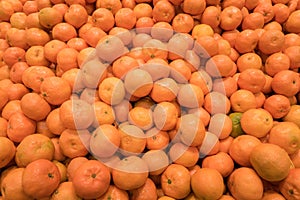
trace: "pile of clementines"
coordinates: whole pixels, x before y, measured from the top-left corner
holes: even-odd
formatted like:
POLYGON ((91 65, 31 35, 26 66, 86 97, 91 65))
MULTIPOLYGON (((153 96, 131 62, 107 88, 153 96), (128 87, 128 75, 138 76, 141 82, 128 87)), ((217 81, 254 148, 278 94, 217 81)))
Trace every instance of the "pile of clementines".
POLYGON ((0 0, 0 200, 128 200, 172 200, 177 199, 198 200, 300 200, 300 190, 300 0, 87 0, 0 0))

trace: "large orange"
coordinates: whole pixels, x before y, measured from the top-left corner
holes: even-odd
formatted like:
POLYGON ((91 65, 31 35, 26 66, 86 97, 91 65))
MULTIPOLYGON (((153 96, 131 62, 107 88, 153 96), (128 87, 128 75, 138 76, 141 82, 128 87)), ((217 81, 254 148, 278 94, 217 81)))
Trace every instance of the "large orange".
POLYGON ((284 180, 288 175, 291 168, 293 168, 293 164, 289 156, 285 150, 277 145, 268 143, 262 143, 253 148, 253 149, 250 155, 250 162, 253 167, 255 170, 259 175, 259 176, 265 180, 273 182, 278 181, 284 180))
POLYGON ((280 191, 286 199, 291 200, 298 199, 299 197, 299 192, 298 194, 299 188, 300 175, 299 177, 300 172, 299 168, 294 168, 296 169, 291 169, 288 175, 279 185, 279 187, 280 191))

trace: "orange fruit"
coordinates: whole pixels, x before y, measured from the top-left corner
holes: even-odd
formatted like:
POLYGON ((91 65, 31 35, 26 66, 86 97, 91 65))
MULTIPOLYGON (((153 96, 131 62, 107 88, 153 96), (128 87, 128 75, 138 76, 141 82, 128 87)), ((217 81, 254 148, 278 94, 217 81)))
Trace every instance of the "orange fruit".
MULTIPOLYGON (((66 156, 64 155, 63 154, 60 148, 59 143, 59 138, 54 137, 52 138, 51 139, 51 140, 54 146, 54 155, 53 159, 59 162, 62 162, 66 160, 66 156)), ((62 177, 62 179, 64 179, 67 177, 62 177)), ((66 174, 65 176, 67 176, 66 174)))
POLYGON ((72 100, 68 100, 64 102, 60 105, 60 118, 63 124, 66 128, 73 129, 85 129, 87 128, 93 123, 94 119, 94 113, 92 105, 91 105, 84 101, 79 99, 74 99, 72 100), (82 113, 86 113, 83 116, 82 113))
POLYGON ((135 15, 138 19, 144 17, 152 17, 152 7, 148 4, 144 2, 142 3, 138 3, 133 9, 133 10, 135 14, 135 15))
POLYGON ((5 118, 1 117, 0 118, 0 136, 3 137, 7 137, 7 130, 8 126, 7 128, 8 122, 5 118))
POLYGON ((83 6, 79 4, 74 4, 70 5, 64 15, 64 20, 68 23, 72 25, 76 28, 78 29, 79 28, 88 21, 88 14, 84 6, 83 6))
POLYGON ((77 170, 80 165, 89 160, 85 157, 79 156, 77 157, 76 157, 70 160, 69 161, 66 165, 67 165, 67 177, 69 181, 72 181, 75 171, 77 170))
POLYGON ((212 90, 213 85, 212 78, 205 70, 200 69, 192 73, 190 79, 189 78, 189 83, 196 85, 200 87, 204 95, 205 95, 212 90))
POLYGON ((178 142, 179 143, 174 143, 170 148, 168 153, 170 157, 170 161, 171 159, 173 162, 173 163, 182 165, 186 167, 191 167, 195 165, 198 161, 199 157, 199 151, 197 147, 190 147, 182 143, 178 142))
POLYGON ((9 78, 15 83, 22 83, 22 75, 26 68, 27 69, 29 67, 27 63, 25 62, 18 62, 14 64, 11 68, 9 74, 9 78))
POLYGON ((154 127, 150 129, 145 133, 147 137, 146 141, 146 145, 147 149, 152 150, 158 150, 166 148, 168 146, 170 138, 169 137, 168 133, 165 131, 159 130, 155 127, 154 127))
POLYGON ((268 143, 262 143, 253 148, 253 149, 250 155, 250 162, 252 166, 261 178, 265 180, 273 182, 278 181, 280 181, 284 179, 288 176, 290 170, 293 166, 292 162, 286 151, 277 145, 268 143))
POLYGON ((52 162, 48 160, 44 159, 39 159, 35 161, 34 161, 27 165, 23 172, 22 181, 22 183, 23 189, 25 193, 33 198, 37 198, 39 199, 43 198, 48 197, 56 190, 60 183, 60 176, 61 176, 57 166, 52 162), (40 184, 42 182, 44 183, 44 187, 40 188, 40 184))
POLYGON ((273 76, 273 78, 271 86, 273 91, 278 94, 284 95, 288 97, 294 96, 295 95, 299 92, 300 84, 300 77, 298 73, 287 69, 286 70, 282 70, 277 73, 273 76))
MULTIPOLYGON (((167 42, 173 35, 174 34, 173 30, 172 25, 167 22, 163 21, 155 21, 154 17, 153 15, 154 24, 152 28, 151 27, 150 35, 151 35, 153 39, 157 39, 163 42, 167 42)), ((172 9, 174 8, 169 9, 169 11, 167 7, 166 11, 169 12, 167 11, 173 12, 172 9)), ((163 1, 162 3, 159 4, 163 4, 163 1)), ((170 17, 174 18, 171 16, 170 16, 170 17)))
POLYGON ((137 97, 141 97, 145 96, 149 94, 153 86, 153 83, 151 75, 146 71, 144 70, 139 69, 135 69, 130 71, 126 74, 124 81, 124 84, 125 88, 129 94, 130 94, 137 97))
POLYGON ((112 171, 112 178, 115 185, 119 188, 125 190, 131 190, 136 189, 140 187, 146 183, 148 176, 149 172, 148 171, 148 167, 145 161, 142 159, 136 156, 128 156, 130 157, 125 157, 117 163, 115 167, 112 171), (130 182, 125 180, 130 180, 128 179, 132 180, 130 182))
POLYGON ((161 0, 163 1, 159 1, 154 5, 152 13, 153 18, 155 22, 171 22, 175 15, 175 9, 173 5, 169 1, 161 0))
POLYGON ((238 78, 237 83, 240 88, 248 90, 254 93, 260 92, 264 86, 266 81, 265 75, 264 74, 261 70, 252 68, 250 68, 241 72, 238 78))
POLYGON ((57 66, 56 70, 60 69, 63 73, 64 72, 70 69, 74 68, 78 68, 77 57, 79 53, 78 51, 72 48, 68 47, 61 49, 57 54, 57 66))
POLYGON ((205 136, 202 143, 198 148, 199 148, 200 154, 202 157, 208 155, 213 155, 219 152, 219 138, 214 134, 208 131, 206 131, 205 136))
POLYGON ((268 142, 279 146, 285 150, 288 154, 292 154, 296 152, 300 147, 300 142, 299 144, 300 136, 300 130, 298 126, 295 123, 291 122, 278 122, 277 124, 273 126, 269 133, 268 142))
POLYGON ((287 48, 284 50, 284 54, 285 54, 289 57, 290 61, 290 69, 293 69, 298 68, 300 61, 298 58, 299 53, 300 55, 300 50, 299 46, 295 45, 296 46, 291 46, 287 48))
POLYGON ((291 169, 288 175, 279 185, 279 189, 282 195, 287 199, 295 199, 299 198, 297 191, 299 191, 299 168, 294 168, 296 169, 291 169))
POLYGON ((264 23, 266 23, 270 22, 273 18, 275 14, 273 9, 273 5, 271 3, 265 2, 259 2, 255 8, 254 7, 253 12, 257 12, 263 15, 264 17, 264 23))
POLYGON ((283 49, 284 50, 289 47, 292 46, 296 45, 300 43, 300 39, 299 35, 298 35, 294 33, 288 33, 286 34, 285 35, 285 41, 283 49))
POLYGON ((79 197, 89 199, 95 199, 103 195, 108 189, 110 185, 110 182, 111 178, 110 173, 108 169, 104 164, 99 161, 95 160, 89 160, 81 164, 75 172, 72 180, 75 191, 75 192, 79 197))
POLYGON ((126 125, 119 126, 119 130, 121 139, 120 144, 120 150, 123 155, 127 155, 138 154, 143 152, 146 146, 146 139, 144 135, 144 133, 142 129, 134 125, 128 124, 124 124, 126 125))
MULTIPOLYGON (((106 78, 108 72, 107 71, 107 65, 103 64, 99 59, 95 58, 94 58, 90 60, 87 60, 87 62, 83 63, 81 67, 81 73, 78 78, 79 79, 80 78, 82 79, 77 81, 82 81, 82 82, 86 87, 91 88, 97 88, 102 81, 106 78), (97 72, 97 73, 95 72, 96 70, 97 72)), ((110 78, 106 81, 109 82, 110 78)))
POLYGON ((0 139, 1 147, 3 150, 3 154, 1 156, 2 159, 1 160, 0 167, 3 168, 7 166, 13 159, 15 155, 16 151, 16 148, 13 142, 6 137, 2 137, 1 135, 0 139))
POLYGON ((250 160, 250 154, 253 148, 262 142, 257 138, 255 136, 247 135, 240 135, 233 140, 229 148, 229 150, 228 152, 231 157, 235 162, 241 166, 248 167, 252 166, 251 165, 250 160))
POLYGON ((44 47, 42 46, 31 46, 26 52, 25 57, 27 64, 31 66, 47 66, 49 65, 49 61, 45 58, 44 53, 44 47))
POLYGON ((212 56, 207 62, 205 66, 205 68, 208 74, 213 77, 227 77, 231 75, 232 71, 234 68, 235 63, 231 60, 229 56, 220 54, 218 55, 212 56))
POLYGON ((75 37, 76 38, 71 38, 67 43, 68 47, 73 48, 80 52, 82 50, 88 47, 89 47, 85 40, 83 38, 75 37))
POLYGON ((234 139, 232 136, 230 136, 224 139, 220 139, 219 142, 219 151, 221 152, 228 153, 229 151, 229 149, 234 139))
POLYGON ((8 48, 4 50, 2 59, 8 66, 12 66, 14 64, 19 61, 25 61, 26 57, 27 52, 28 50, 26 51, 23 49, 19 47, 8 47, 8 48))
POLYGON ((77 157, 80 156, 86 156, 88 152, 87 148, 87 144, 85 143, 85 139, 86 135, 90 137, 90 133, 86 130, 85 130, 65 129, 61 134, 59 138, 59 145, 63 154, 68 157, 71 158, 77 157))
POLYGON ((188 84, 190 83, 181 85, 178 91, 177 98, 177 100, 180 105, 181 106, 189 108, 195 108, 200 107, 203 105, 204 101, 204 95, 201 88, 199 86, 192 84, 188 84))
POLYGON ((249 68, 261 69, 262 67, 262 60, 259 55, 255 53, 250 52, 248 53, 242 54, 237 60, 237 67, 239 71, 240 72, 241 72, 249 68))
POLYGON ((79 37, 83 38, 86 42, 86 43, 92 47, 97 47, 99 41, 107 35, 101 28, 93 26, 92 23, 87 23, 81 26, 79 30, 79 37), (84 27, 90 25, 92 27, 84 27), (84 32, 83 29, 86 28, 86 29, 84 32))
POLYGON ((21 199, 28 200, 32 199, 31 197, 24 193, 22 185, 22 183, 24 168, 17 168, 15 169, 11 169, 6 176, 4 176, 2 181, 1 183, 1 187, 2 197, 6 199, 21 199))
POLYGON ((214 39, 213 36, 209 35, 204 35, 202 36, 197 36, 196 41, 195 45, 194 43, 193 51, 198 55, 201 57, 205 57, 205 58, 214 56, 218 54, 219 50, 218 48, 219 48, 217 40, 214 39))
MULTIPOLYGON (((176 15, 175 16, 172 21, 172 26, 174 30, 174 31, 182 33, 188 33, 193 29, 194 25, 194 21, 192 17, 188 14, 184 13, 180 13, 176 15)), ((183 4, 183 8, 184 10, 184 6, 183 4)))
POLYGON ((281 52, 276 52, 278 53, 274 53, 267 57, 264 68, 265 71, 268 75, 273 77, 275 74, 283 70, 288 70, 290 66, 290 61, 289 57, 285 54, 281 52))
POLYGON ((287 121, 292 122, 298 125, 298 127, 300 127, 299 120, 300 106, 298 105, 291 105, 290 109, 288 113, 283 119, 285 121, 287 121))
POLYGON ((33 134, 36 130, 36 122, 33 120, 27 117, 21 112, 14 112, 16 113, 12 113, 8 120, 7 137, 14 142, 20 142, 27 136, 33 134))
POLYGON ((144 200, 142 199, 152 200, 156 200, 158 196, 156 190, 156 186, 152 180, 153 179, 148 178, 147 179, 144 185, 138 188, 131 191, 129 192, 131 193, 130 197, 133 199, 137 199, 144 200))
POLYGON ((163 150, 148 150, 142 157, 142 158, 146 163, 149 169, 149 172, 150 176, 156 176, 161 177, 158 175, 161 175, 168 166, 170 163, 169 157, 168 157, 167 153, 163 150))
POLYGON ((46 159, 51 161, 53 159, 54 155, 54 145, 50 139, 50 138, 41 134, 31 134, 24 138, 18 145, 16 149, 15 161, 18 166, 21 167, 25 167, 30 163, 36 160, 41 159, 46 159))
POLYGON ((124 99, 125 95, 125 90, 124 83, 119 79, 115 77, 109 77, 107 78, 106 78, 100 83, 98 91, 99 96, 101 100, 110 105, 114 105, 118 104, 124 99))
POLYGON ((300 13, 297 9, 297 11, 291 12, 285 23, 284 28, 285 26, 286 31, 295 33, 299 33, 300 32, 298 27, 298 23, 297 19, 299 18, 300 13))
POLYGON ((232 122, 230 118, 226 114, 220 113, 218 113, 211 116, 208 128, 208 131, 216 135, 218 138, 223 139, 224 139, 229 136, 232 130, 232 122))
POLYGON ((261 199, 263 195, 264 188, 263 187, 263 183, 259 176, 258 175, 252 168, 245 167, 242 167, 235 169, 228 178, 227 185, 228 188, 232 196, 236 199, 261 199))
MULTIPOLYGON (((119 0, 109 1, 111 0, 103 0, 101 1, 96 1, 96 7, 100 7, 105 8, 109 10, 114 14, 115 14, 117 10, 118 10, 122 7, 122 3, 124 3, 119 0)), ((124 4, 126 5, 125 2, 124 4)))
POLYGON ((128 122, 144 130, 146 130, 150 129, 153 125, 153 123, 152 110, 150 109, 145 108, 141 107, 135 107, 131 109, 128 114, 128 122))
POLYGON ((215 169, 224 177, 225 177, 229 176, 234 169, 234 162, 233 160, 227 153, 223 152, 218 152, 217 154, 208 156, 203 159, 202 164, 202 168, 210 168, 215 169))
POLYGON ((121 8, 115 13, 114 17, 115 25, 118 27, 126 28, 127 29, 131 29, 133 28, 135 24, 137 19, 133 10, 129 8, 121 8))
POLYGON ((179 89, 177 84, 173 79, 169 78, 164 78, 154 82, 153 87, 151 91, 150 96, 155 102, 171 101, 175 99, 177 95, 179 89))
POLYGON ((47 59, 52 62, 56 63, 57 61, 57 55, 59 51, 67 46, 65 42, 58 40, 54 39, 48 42, 44 45, 44 54, 46 58, 47 59))
POLYGON ((263 194, 262 200, 272 200, 270 199, 279 200, 284 200, 285 198, 279 193, 275 191, 269 190, 271 191, 265 191, 263 194))
POLYGON ((258 44, 258 48, 262 53, 266 54, 270 54, 278 52, 282 50, 284 43, 284 35, 282 31, 276 30, 266 30, 259 38, 258 44))
POLYGON ((170 73, 170 77, 173 78, 176 82, 180 83, 184 83, 190 79, 191 75, 191 71, 189 67, 187 62, 185 60, 181 59, 175 59, 169 63, 169 65, 171 69, 170 73))
POLYGON ((217 27, 220 23, 220 16, 221 10, 216 6, 207 6, 202 13, 201 22, 202 24, 206 24, 209 25, 214 28, 217 27))
POLYGON ((112 12, 109 10, 105 8, 98 8, 94 10, 91 16, 93 26, 101 28, 103 31, 108 32, 112 27, 113 29, 114 23, 115 25, 115 20, 112 12))
POLYGON ((266 136, 273 126, 273 120, 272 115, 268 111, 261 108, 253 108, 244 112, 240 120, 241 126, 243 130, 246 134, 254 136, 260 138, 266 136), (258 133, 257 129, 261 130, 258 133))
POLYGON ((184 0, 182 4, 182 9, 184 12, 193 16, 202 14, 206 7, 206 1, 199 1, 197 2, 189 0, 184 0))
POLYGON ((230 101, 232 110, 236 112, 244 112, 252 108, 256 108, 256 102, 255 95, 251 92, 248 90, 244 89, 240 89, 236 91, 230 96, 230 101))
POLYGON ((275 120, 283 117, 289 112, 291 106, 290 103, 289 99, 286 96, 278 94, 274 94, 266 98, 265 102, 264 103, 263 108, 269 112, 275 120))
POLYGON ((242 29, 244 30, 249 29, 253 30, 263 28, 264 24, 264 17, 261 13, 257 12, 251 12, 253 13, 249 13, 249 15, 248 15, 243 18, 242 25, 242 29))
POLYGON ((105 157, 111 157, 118 149, 120 145, 121 140, 121 136, 118 130, 115 126, 107 124, 102 124, 104 125, 101 125, 96 129, 93 132, 90 140, 89 147, 90 150, 94 156, 102 158, 105 157))
POLYGON ((105 103, 102 101, 96 100, 96 101, 92 103, 93 111, 94 109, 95 118, 92 124, 93 127, 97 127, 102 124, 113 124, 113 123, 115 119, 115 114, 113 109, 110 105, 105 103))
POLYGON ((9 120, 10 116, 16 112, 20 112, 22 113, 20 105, 20 100, 10 100, 12 101, 8 101, 5 105, 2 110, 2 114, 1 112, 3 118, 7 120, 9 120))
POLYGON ((205 137, 205 128, 203 122, 199 119, 197 115, 193 114, 184 114, 186 115, 182 115, 178 120, 177 127, 178 135, 183 143, 189 146, 197 146, 201 145, 205 137))
POLYGON ((184 198, 188 196, 191 190, 190 186, 191 181, 191 177, 189 172, 187 168, 181 165, 177 164, 170 164, 161 175, 161 186, 164 193, 164 194, 168 196, 176 199, 180 199, 184 198))
POLYGON ((214 91, 213 91, 209 93, 204 97, 204 108, 212 115, 218 113, 225 113, 225 114, 229 113, 230 109, 230 101, 228 97, 222 93, 214 91))
POLYGON ((58 77, 49 77, 44 79, 40 86, 40 90, 43 97, 49 104, 54 105, 59 105, 70 98, 71 94, 71 88, 69 84, 65 79, 58 77))
POLYGON ((248 53, 253 51, 256 47, 258 43, 259 39, 259 38, 257 34, 254 30, 248 29, 242 31, 237 34, 235 42, 235 46, 234 46, 236 50, 240 53, 248 53))
POLYGON ((117 78, 121 78, 123 79, 126 74, 129 70, 134 69, 136 67, 138 67, 138 63, 134 58, 124 55, 114 61, 112 67, 113 73, 117 78))
POLYGON ((223 178, 220 172, 215 169, 209 168, 202 168, 198 170, 191 176, 191 188, 197 198, 201 199, 219 199, 223 194, 225 187, 223 178))
POLYGON ((34 27, 26 29, 26 41, 29 46, 39 45, 43 46, 50 41, 50 37, 48 33, 45 31, 39 28, 35 28, 34 27))
POLYGON ((108 189, 101 197, 97 198, 97 200, 106 200, 110 198, 114 199, 127 200, 129 199, 129 195, 128 195, 127 191, 120 189, 114 185, 110 185, 108 189))
POLYGON ((72 38, 73 38, 77 37, 77 33, 75 27, 68 23, 64 22, 61 22, 52 27, 52 35, 53 39, 62 40, 60 41, 66 42, 72 38))
POLYGON ((26 93, 21 99, 20 105, 21 107, 22 112, 28 117, 34 120, 38 121, 46 118, 46 117, 49 113, 51 111, 51 107, 47 101, 43 99, 43 97, 36 93, 26 93), (36 108, 39 107, 39 109, 36 108))
POLYGON ((58 187, 51 196, 51 199, 54 200, 58 200, 62 198, 64 199, 67 198, 80 199, 80 198, 75 192, 75 190, 72 182, 70 181, 66 181, 61 183, 60 184, 58 187))
POLYGON ((221 11, 220 18, 221 18, 220 27, 224 30, 233 30, 235 29, 241 24, 243 16, 242 17, 242 13, 240 9, 234 6, 229 6, 225 8, 221 11))
POLYGON ((39 16, 38 14, 40 24, 44 27, 48 29, 49 29, 53 28, 56 24, 61 23, 63 20, 63 15, 56 9, 52 7, 46 7, 39 10, 39 16))

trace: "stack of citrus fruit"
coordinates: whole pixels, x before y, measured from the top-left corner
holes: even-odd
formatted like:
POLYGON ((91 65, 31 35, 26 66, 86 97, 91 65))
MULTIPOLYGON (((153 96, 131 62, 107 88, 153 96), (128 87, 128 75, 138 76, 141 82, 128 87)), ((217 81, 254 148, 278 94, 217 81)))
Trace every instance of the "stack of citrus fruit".
POLYGON ((172 200, 176 199, 241 200, 300 199, 300 0, 94 0, 0 0, 0 196, 0 200, 63 200, 67 199, 98 200, 105 199, 132 200, 172 200))

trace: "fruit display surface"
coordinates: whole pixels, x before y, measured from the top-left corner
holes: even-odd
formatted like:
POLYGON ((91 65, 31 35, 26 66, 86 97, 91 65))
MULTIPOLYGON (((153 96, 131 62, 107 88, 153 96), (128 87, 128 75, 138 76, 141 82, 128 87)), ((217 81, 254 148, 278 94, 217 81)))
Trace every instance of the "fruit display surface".
POLYGON ((110 199, 123 200, 232 200, 300 200, 300 0, 0 0, 0 200, 106 200, 110 199))

